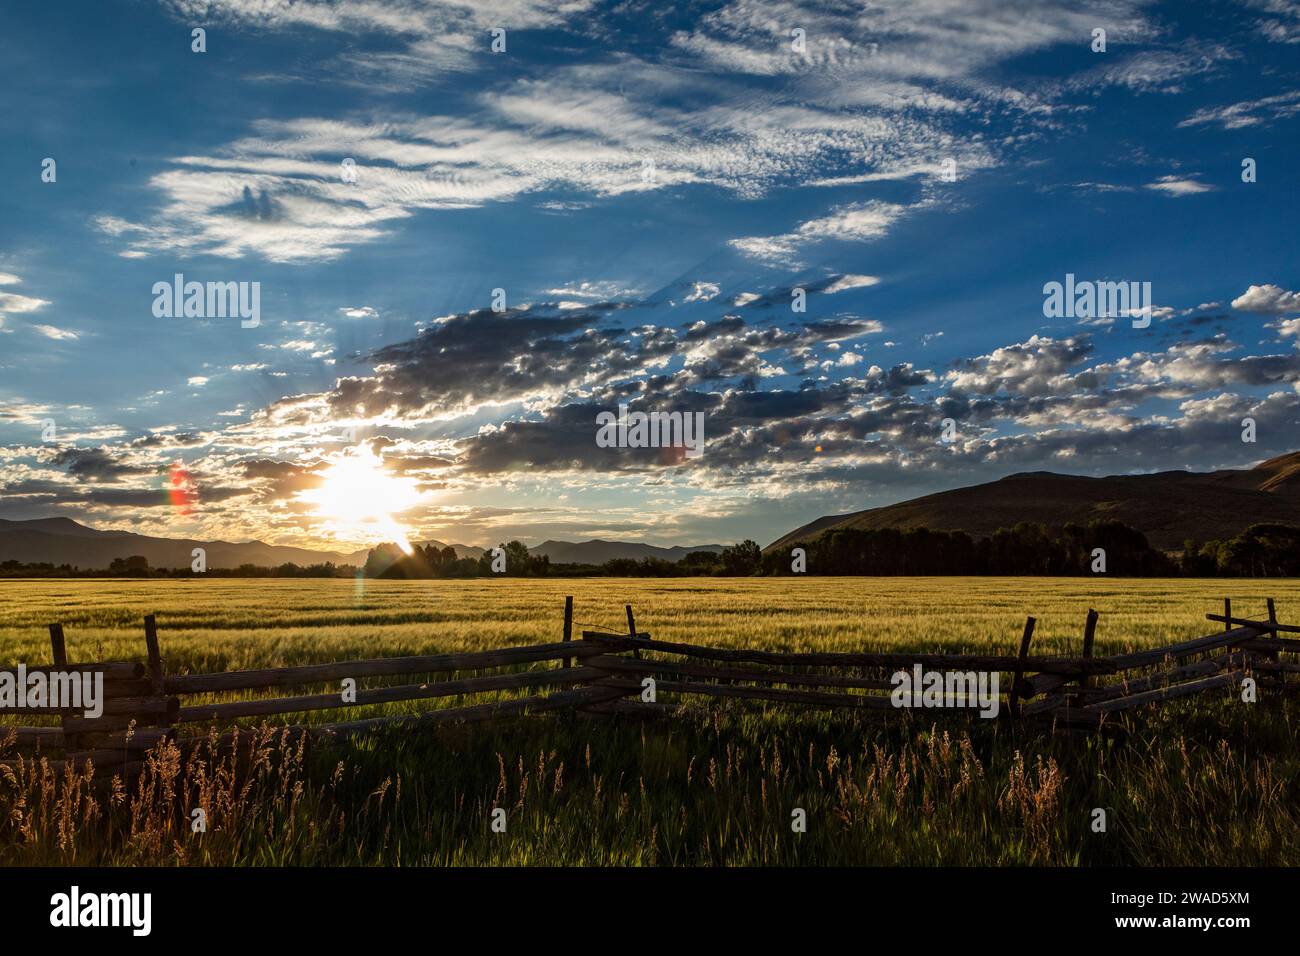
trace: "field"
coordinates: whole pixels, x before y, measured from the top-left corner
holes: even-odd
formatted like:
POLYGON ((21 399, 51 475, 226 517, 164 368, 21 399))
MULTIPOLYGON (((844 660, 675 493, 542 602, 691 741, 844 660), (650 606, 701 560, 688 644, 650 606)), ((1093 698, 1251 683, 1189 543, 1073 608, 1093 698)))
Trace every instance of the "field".
MULTIPOLYGON (((1225 694, 1138 713, 1127 743, 1048 735, 986 722, 904 715, 882 730, 847 714, 693 704, 679 721, 648 725, 579 715, 549 716, 415 734, 394 732, 304 754, 268 741, 247 761, 167 767, 141 792, 112 794, 83 779, 21 774, 0 778, 0 861, 7 863, 156 864, 877 864, 1300 864, 1300 753, 1294 700, 1267 699, 1252 707, 1225 694), (190 833, 190 806, 208 809, 207 833, 190 833), (494 806, 508 810, 505 834, 488 827, 494 806), (806 810, 807 833, 791 832, 792 810, 806 810), (1091 826, 1098 807, 1107 810, 1106 833, 1091 826)), ((790 651, 894 649, 1012 653, 1027 613, 1038 618, 1034 653, 1078 653, 1086 609, 1101 611, 1096 653, 1110 654, 1211 632, 1203 616, 1231 595, 1236 613, 1261 613, 1265 596, 1276 597, 1282 620, 1300 619, 1300 581, 930 578, 594 579, 559 581, 40 580, 0 582, 0 665, 49 661, 47 623, 64 622, 70 661, 143 657, 141 616, 156 612, 169 674, 459 650, 558 640, 565 594, 574 594, 577 625, 623 631, 625 602, 633 604, 639 629, 661 639, 790 651)))

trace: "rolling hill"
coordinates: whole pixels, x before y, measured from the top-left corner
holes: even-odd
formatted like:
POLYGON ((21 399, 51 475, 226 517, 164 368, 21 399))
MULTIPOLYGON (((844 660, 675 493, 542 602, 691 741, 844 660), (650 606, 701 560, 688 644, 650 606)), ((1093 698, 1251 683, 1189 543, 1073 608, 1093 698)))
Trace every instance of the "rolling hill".
MULTIPOLYGON (((124 531, 94 529, 66 517, 25 520, 0 520, 0 561, 13 560, 25 563, 69 564, 84 569, 105 569, 114 559, 143 555, 154 568, 182 568, 190 566, 193 548, 205 548, 209 568, 234 568, 244 564, 272 567, 291 562, 303 566, 327 562, 360 567, 366 563, 368 548, 348 553, 328 552, 268 544, 258 541, 239 543, 151 537, 124 531)), ((660 547, 636 542, 592 540, 583 542, 547 541, 529 551, 547 556, 556 564, 599 564, 612 558, 655 558, 676 562, 692 551, 722 552, 722 545, 660 547)), ((459 558, 478 558, 487 551, 482 547, 452 544, 459 558)), ((446 543, 431 539, 418 544, 446 548, 446 543)))
POLYGON ((328 562, 361 566, 365 561, 367 550, 348 553, 325 552, 293 547, 269 545, 259 541, 240 543, 152 537, 124 531, 96 530, 65 517, 28 520, 0 520, 0 561, 14 560, 26 563, 48 562, 57 565, 67 564, 86 569, 106 569, 114 559, 143 555, 152 567, 181 568, 191 565, 193 548, 206 549, 208 566, 214 568, 233 568, 243 564, 270 566, 293 563, 303 566, 328 562))
POLYGON ((895 504, 842 515, 825 516, 792 531, 763 549, 769 551, 812 539, 833 528, 925 528, 950 531, 960 530, 978 538, 1025 520, 1058 527, 1067 523, 1085 525, 1094 520, 1116 520, 1142 531, 1154 547, 1167 550, 1179 549, 1187 538, 1203 540, 1232 537, 1254 522, 1300 525, 1300 452, 1291 452, 1247 469, 1199 473, 1178 471, 1126 476, 1090 477, 1041 472, 1021 473, 983 484, 946 491, 895 504))

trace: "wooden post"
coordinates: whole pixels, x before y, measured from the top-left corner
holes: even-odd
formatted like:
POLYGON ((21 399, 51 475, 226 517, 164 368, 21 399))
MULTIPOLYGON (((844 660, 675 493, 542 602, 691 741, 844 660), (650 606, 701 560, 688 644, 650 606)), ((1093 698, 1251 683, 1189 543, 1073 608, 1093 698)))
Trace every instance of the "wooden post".
POLYGON ((163 672, 158 640, 155 616, 151 614, 144 617, 145 635, 148 658, 149 675, 153 693, 160 696, 163 692, 163 672))
POLYGON ((1224 615, 1225 619, 1224 626, 1225 631, 1231 630, 1233 626, 1231 622, 1231 601, 1229 597, 1225 597, 1224 602, 1224 615))
POLYGON ((53 657, 53 662, 56 667, 67 667, 67 662, 65 640, 62 623, 51 623, 49 628, 53 657))
MULTIPOLYGON (((566 596, 563 635, 563 642, 570 642, 572 638, 573 610, 573 596, 566 596)), ((566 657, 562 661, 562 668, 570 668, 572 665, 572 660, 566 657)))
MULTIPOLYGON (((629 631, 629 637, 635 640, 637 636, 635 621, 631 604, 625 605, 629 631)), ((639 650, 634 650, 633 655, 635 659, 640 659, 640 655, 639 650)))
MULTIPOLYGON (((1274 598, 1270 597, 1266 599, 1268 615, 1270 623, 1274 625, 1278 623, 1274 598)), ((1278 673, 1278 678, 1285 688, 1286 678, 1286 672, 1283 670, 1278 673)), ((1279 660, 1279 651, 1273 651, 1268 654, 1269 659, 1275 661, 1279 660)), ((1279 638, 1279 634, 1277 630, 1271 630, 1271 637, 1275 639, 1279 638)))
MULTIPOLYGON (((68 663, 64 633, 62 623, 51 623, 49 628, 54 666, 58 668, 66 668, 68 663)), ((63 732, 63 745, 66 753, 71 752, 77 748, 81 738, 70 732, 69 723, 71 712, 65 710, 60 713, 60 726, 63 732)))
MULTIPOLYGON (((1089 608, 1087 616, 1083 641, 1082 658, 1089 658, 1093 657, 1093 651, 1098 614, 1095 609, 1089 608)), ((1084 675, 1080 682, 1083 687, 1088 687, 1092 681, 1088 675, 1084 675)))
POLYGON ((1018 659, 1011 687, 1008 694, 1008 703, 1013 716, 1019 716, 1021 711, 1019 703, 1019 685, 1023 677, 1025 664, 1029 652, 1029 648, 1036 622, 1034 617, 1028 615, 1018 653, 1018 659))

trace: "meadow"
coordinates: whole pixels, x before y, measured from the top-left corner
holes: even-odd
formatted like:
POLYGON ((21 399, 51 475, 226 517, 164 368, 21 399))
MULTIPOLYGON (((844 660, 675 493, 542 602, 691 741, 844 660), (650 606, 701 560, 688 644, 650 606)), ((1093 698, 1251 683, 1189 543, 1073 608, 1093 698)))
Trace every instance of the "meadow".
MULTIPOLYGON (((1295 699, 1268 699, 1247 707, 1226 693, 1136 712, 1125 742, 966 719, 905 714, 882 727, 846 712, 793 711, 737 702, 692 704, 674 721, 645 723, 578 714, 560 714, 425 731, 391 731, 333 747, 281 747, 268 726, 259 745, 237 758, 163 753, 137 786, 103 785, 86 774, 59 776, 26 764, 0 775, 0 861, 7 864, 566 865, 1205 865, 1300 864, 1300 756, 1295 699), (195 835, 187 822, 193 806, 206 810, 208 831, 195 835), (491 810, 507 809, 506 833, 492 832, 491 810), (794 809, 806 811, 807 832, 791 832, 794 809), (1104 834, 1092 826, 1098 807, 1108 811, 1104 834)), ((143 657, 142 615, 156 613, 168 673, 225 670, 354 658, 469 650, 558 640, 565 594, 574 594, 576 628, 625 629, 624 604, 633 604, 639 629, 661 639, 789 651, 892 649, 1012 653, 1027 613, 1038 618, 1033 653, 1078 653, 1087 608, 1101 611, 1096 653, 1116 653, 1215 631, 1203 616, 1231 596, 1235 613, 1262 613, 1264 597, 1275 597, 1283 621, 1300 620, 1300 581, 1203 579, 805 578, 404 581, 321 580, 48 580, 0 582, 0 665, 49 661, 48 622, 64 623, 70 661, 143 657)), ((397 713, 430 705, 389 705, 397 713)))

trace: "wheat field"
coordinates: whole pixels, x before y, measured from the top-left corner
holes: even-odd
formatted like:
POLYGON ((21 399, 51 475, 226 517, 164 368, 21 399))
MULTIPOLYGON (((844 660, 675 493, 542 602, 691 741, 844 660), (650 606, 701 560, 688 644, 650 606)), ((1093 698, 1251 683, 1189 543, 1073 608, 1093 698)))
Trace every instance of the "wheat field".
POLYGON ((49 661, 48 623, 64 623, 71 661, 143 657, 142 617, 155 612, 169 670, 203 671, 296 664, 357 657, 461 651, 559 640, 566 594, 575 596, 575 624, 624 632, 626 603, 633 606, 638 628, 658 639, 784 651, 833 651, 896 649, 943 652, 1014 652, 1027 614, 1037 617, 1033 653, 1078 653, 1087 609, 1098 609, 1097 654, 1115 653, 1218 630, 1203 615, 1222 612, 1223 597, 1231 597, 1235 613, 1264 615, 1264 599, 1275 596, 1282 620, 1300 619, 1300 580, 1248 580, 1044 578, 619 578, 420 581, 244 579, 112 580, 47 579, 0 582, 0 664, 49 661))
MULTIPOLYGON (((673 721, 648 724, 566 713, 415 732, 396 730, 307 752, 277 741, 272 725, 239 756, 161 751, 138 784, 98 783, 93 771, 61 776, 28 761, 0 768, 0 863, 118 865, 1300 865, 1300 726, 1293 697, 1244 706, 1225 695, 1205 695, 1134 714, 1125 743, 985 721, 908 714, 884 728, 854 713, 796 710, 735 702, 691 704, 673 721), (197 836, 188 823, 194 807, 204 808, 209 827, 197 836), (493 832, 488 822, 496 808, 507 812, 507 832, 493 832), (807 832, 792 832, 791 813, 805 811, 807 832), (1108 813, 1105 833, 1091 826, 1098 807, 1108 813)), ((1037 618, 1034 653, 1077 653, 1087 608, 1101 612, 1096 652, 1112 653, 1217 631, 1204 617, 1230 595, 1235 614, 1262 614, 1266 597, 1275 597, 1282 621, 1300 620, 1300 581, 935 578, 485 580, 481 581, 41 580, 0 582, 0 664, 49 661, 48 623, 64 623, 70 661, 144 657, 142 615, 156 613, 167 671, 212 671, 365 657, 467 650, 559 639, 565 595, 574 595, 576 625, 622 631, 629 602, 640 629, 657 638, 788 651, 894 649, 1011 653, 1029 613, 1037 618)))

